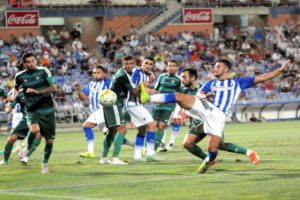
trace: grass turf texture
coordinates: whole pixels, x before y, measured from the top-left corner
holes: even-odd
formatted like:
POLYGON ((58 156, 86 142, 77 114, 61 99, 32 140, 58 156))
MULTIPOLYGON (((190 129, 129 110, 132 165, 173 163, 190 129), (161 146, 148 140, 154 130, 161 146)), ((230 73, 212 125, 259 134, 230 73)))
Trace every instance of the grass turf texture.
MULTIPOLYGON (((181 145, 188 127, 182 127, 178 136, 175 146, 171 151, 164 153, 159 153, 161 157, 166 159, 162 162, 132 163, 127 166, 100 165, 99 161, 103 135, 95 128, 95 150, 97 157, 93 159, 79 158, 78 153, 85 151, 87 146, 83 132, 67 133, 57 133, 53 152, 49 162, 50 174, 41 175, 41 164, 44 141, 31 157, 27 166, 21 166, 16 154, 12 154, 8 165, 0 166, 0 199, 152 199, 256 199, 300 199, 300 144, 300 121, 282 122, 235 124, 226 124, 225 129, 225 141, 235 143, 247 148, 256 150, 260 157, 261 161, 256 167, 252 164, 249 158, 244 155, 225 152, 219 152, 216 164, 203 175, 198 175, 196 171, 202 161, 183 149, 181 145)), ((123 145, 120 157, 123 160, 131 161, 133 156, 134 148, 123 145)), ((134 141, 137 129, 130 129, 127 134, 128 138, 134 141)), ((205 139, 199 144, 203 149, 207 150, 207 140, 205 139)), ((6 136, 0 136, 0 145, 3 147, 6 140, 6 136)), ((167 142, 170 135, 171 128, 168 129, 167 142)))

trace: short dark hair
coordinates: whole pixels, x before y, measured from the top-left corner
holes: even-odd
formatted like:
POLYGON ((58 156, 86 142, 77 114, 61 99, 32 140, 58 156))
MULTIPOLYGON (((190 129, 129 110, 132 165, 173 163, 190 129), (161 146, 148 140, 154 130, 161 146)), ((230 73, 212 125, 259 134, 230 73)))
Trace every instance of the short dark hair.
POLYGON ((23 54, 22 57, 22 61, 25 62, 27 58, 32 57, 34 57, 34 54, 31 52, 27 52, 23 54))
POLYGON ((231 69, 231 65, 230 61, 229 61, 225 59, 222 59, 218 61, 222 63, 230 69, 231 69))
POLYGON ((196 80, 198 76, 197 71, 196 69, 192 68, 186 68, 181 71, 183 72, 187 71, 188 72, 190 77, 195 77, 196 80))
POLYGON ((175 60, 173 59, 171 60, 167 63, 172 63, 170 62, 176 63, 176 66, 178 66, 178 62, 175 60))
POLYGON ((145 60, 149 60, 153 61, 153 64, 155 62, 153 57, 149 56, 148 56, 143 59, 145 60))
POLYGON ((97 65, 93 68, 96 69, 100 69, 105 73, 106 73, 106 69, 102 66, 101 65, 97 65))
POLYGON ((24 70, 24 65, 22 61, 23 60, 19 60, 16 65, 17 69, 20 71, 24 70))
POLYGON ((123 61, 133 60, 133 57, 130 55, 125 56, 123 57, 123 61))

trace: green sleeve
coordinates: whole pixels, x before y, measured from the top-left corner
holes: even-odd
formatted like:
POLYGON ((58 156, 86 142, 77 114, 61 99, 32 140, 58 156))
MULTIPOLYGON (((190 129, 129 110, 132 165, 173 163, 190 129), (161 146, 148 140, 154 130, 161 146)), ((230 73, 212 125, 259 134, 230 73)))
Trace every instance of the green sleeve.
POLYGON ((13 108, 17 103, 17 100, 12 101, 9 105, 13 108))
POLYGON ((50 85, 52 84, 56 84, 56 77, 50 76, 52 77, 47 77, 47 80, 50 85))
POLYGON ((0 96, 5 97, 6 99, 7 95, 6 92, 1 88, 0 89, 0 96))

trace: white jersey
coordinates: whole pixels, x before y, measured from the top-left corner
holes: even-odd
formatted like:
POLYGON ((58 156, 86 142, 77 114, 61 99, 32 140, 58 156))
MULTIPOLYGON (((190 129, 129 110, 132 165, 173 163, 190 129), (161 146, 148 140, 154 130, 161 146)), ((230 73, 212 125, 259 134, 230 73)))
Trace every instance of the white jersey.
MULTIPOLYGON (((22 113, 22 109, 20 104, 18 102, 14 107, 14 108, 11 112, 12 116, 13 115, 16 113, 22 113)), ((12 96, 13 94, 13 90, 11 90, 8 94, 8 96, 12 96)))
POLYGON ((254 77, 249 77, 245 78, 231 79, 219 81, 220 80, 211 80, 204 84, 200 90, 204 91, 204 93, 213 92, 214 92, 215 95, 212 102, 214 105, 226 114, 229 112, 231 107, 238 97, 240 92, 244 89, 251 87, 253 85, 254 77))
MULTIPOLYGON (((150 79, 149 76, 144 73, 140 68, 134 68, 133 71, 131 78, 133 83, 137 86, 141 83, 149 82, 150 79)), ((138 106, 140 105, 136 98, 131 96, 129 91, 128 96, 126 103, 126 107, 133 106, 138 106)))
POLYGON ((94 81, 90 81, 87 85, 83 90, 83 92, 89 99, 89 103, 91 112, 94 112, 99 109, 103 107, 102 106, 99 102, 98 99, 99 94, 104 90, 107 89, 109 89, 110 81, 106 80, 97 81, 99 82, 94 81))

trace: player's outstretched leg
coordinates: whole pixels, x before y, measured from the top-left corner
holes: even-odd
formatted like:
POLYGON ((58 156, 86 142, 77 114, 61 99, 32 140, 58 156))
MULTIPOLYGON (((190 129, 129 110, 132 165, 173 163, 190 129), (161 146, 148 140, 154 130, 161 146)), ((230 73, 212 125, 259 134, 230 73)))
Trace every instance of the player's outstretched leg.
POLYGON ((241 154, 247 155, 251 160, 254 165, 256 165, 258 164, 260 160, 259 157, 255 151, 251 150, 245 148, 232 143, 225 143, 221 142, 219 149, 222 150, 229 152, 241 154))

